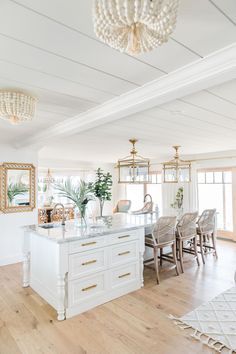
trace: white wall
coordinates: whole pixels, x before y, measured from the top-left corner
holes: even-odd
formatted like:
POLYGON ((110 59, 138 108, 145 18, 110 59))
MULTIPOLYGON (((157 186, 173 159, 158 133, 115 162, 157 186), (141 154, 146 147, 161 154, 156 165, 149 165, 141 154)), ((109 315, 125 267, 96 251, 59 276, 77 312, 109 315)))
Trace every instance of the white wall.
MULTIPOLYGON (((20 227, 26 225, 34 224, 37 223, 37 209, 31 212, 18 213, 4 214, 0 212, 0 266, 4 265, 18 262, 22 260, 22 253, 23 231, 20 227)), ((0 145, 0 164, 3 162, 9 162, 30 163, 34 164, 36 168, 38 164, 37 153, 38 152, 27 149, 15 149, 8 145, 0 145)))

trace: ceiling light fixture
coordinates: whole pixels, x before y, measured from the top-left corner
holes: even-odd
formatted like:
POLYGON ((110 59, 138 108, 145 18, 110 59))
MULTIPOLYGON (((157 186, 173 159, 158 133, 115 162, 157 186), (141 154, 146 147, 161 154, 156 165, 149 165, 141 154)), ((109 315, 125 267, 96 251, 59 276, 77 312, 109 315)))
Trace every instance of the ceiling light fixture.
POLYGON ((138 140, 136 139, 130 139, 129 141, 132 145, 132 149, 130 153, 130 155, 118 160, 117 166, 119 175, 118 182, 119 183, 150 183, 149 177, 150 175, 150 160, 139 155, 137 153, 135 146, 138 140))
POLYGON ((178 151, 181 146, 173 146, 174 150, 175 148, 175 153, 174 157, 171 161, 163 163, 163 167, 164 183, 173 183, 186 182, 190 182, 191 180, 191 161, 185 160, 180 159, 178 151))
POLYGON ((0 90, 0 118, 8 120, 13 124, 18 124, 25 121, 31 121, 34 115, 35 111, 35 107, 36 99, 30 95, 20 92, 4 90, 0 90))
POLYGON ((94 0, 94 27, 95 33, 100 40, 119 51, 134 55, 145 52, 148 52, 168 41, 169 37, 172 33, 176 24, 179 0, 94 0))

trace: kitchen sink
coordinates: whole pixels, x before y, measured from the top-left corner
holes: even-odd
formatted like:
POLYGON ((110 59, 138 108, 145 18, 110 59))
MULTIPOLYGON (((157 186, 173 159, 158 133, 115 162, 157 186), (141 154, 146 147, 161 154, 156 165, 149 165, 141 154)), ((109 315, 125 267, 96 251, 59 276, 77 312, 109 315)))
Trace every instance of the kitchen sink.
POLYGON ((39 227, 45 229, 49 229, 61 227, 61 224, 41 224, 43 225, 39 225, 39 227))

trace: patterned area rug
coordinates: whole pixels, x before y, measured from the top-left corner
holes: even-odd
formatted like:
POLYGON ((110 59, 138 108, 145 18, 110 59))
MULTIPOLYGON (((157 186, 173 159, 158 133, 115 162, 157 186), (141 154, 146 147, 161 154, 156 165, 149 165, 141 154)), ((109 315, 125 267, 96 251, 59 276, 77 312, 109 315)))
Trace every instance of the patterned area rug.
POLYGON ((209 347, 220 353, 236 353, 236 286, 219 295, 212 300, 202 305, 193 311, 180 318, 176 318, 170 315, 170 318, 174 320, 176 325, 177 325, 182 329, 191 330, 191 336, 205 344, 209 347))

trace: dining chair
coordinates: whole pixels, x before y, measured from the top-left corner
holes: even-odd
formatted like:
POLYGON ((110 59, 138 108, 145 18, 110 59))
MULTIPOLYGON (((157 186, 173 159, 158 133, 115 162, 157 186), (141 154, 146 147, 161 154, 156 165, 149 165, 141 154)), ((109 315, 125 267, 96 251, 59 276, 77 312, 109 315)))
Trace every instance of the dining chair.
POLYGON ((196 223, 198 215, 198 212, 194 212, 190 213, 185 213, 178 222, 177 224, 176 231, 177 247, 181 268, 182 273, 184 272, 183 259, 183 253, 185 252, 194 255, 196 259, 198 266, 200 265, 198 256, 197 245, 197 238, 196 223), (189 247, 186 246, 186 244, 189 244, 189 247))
POLYGON ((58 222, 62 220, 63 216, 63 209, 60 207, 57 208, 53 211, 51 213, 51 221, 54 222, 58 222))
POLYGON ((130 209, 131 205, 131 201, 129 200, 119 200, 116 206, 113 210, 113 213, 128 213, 128 212, 130 209))
POLYGON ((176 253, 176 242, 175 233, 176 217, 170 217, 166 216, 164 217, 160 217, 156 223, 151 234, 145 236, 145 246, 153 249, 153 259, 145 260, 144 263, 149 263, 154 260, 154 263, 156 274, 157 283, 160 284, 159 270, 158 259, 159 257, 161 266, 163 260, 173 263, 177 275, 179 275, 178 265, 176 253), (169 254, 163 254, 163 249, 167 247, 171 247, 172 251, 172 255, 168 253, 169 254), (160 248, 160 256, 158 256, 158 251, 160 248))
POLYGON ((197 222, 198 247, 199 246, 200 247, 200 251, 202 258, 203 263, 205 264, 204 250, 205 251, 211 249, 215 250, 214 251, 214 255, 218 258, 216 247, 216 209, 207 209, 202 212, 202 213, 197 222))
POLYGON ((39 208, 38 211, 38 222, 39 224, 43 223, 47 223, 48 222, 48 218, 46 210, 42 208, 39 208))
POLYGON ((75 206, 71 205, 72 204, 68 204, 66 205, 65 206, 65 216, 66 220, 70 220, 75 218, 75 211, 74 213, 75 206))

